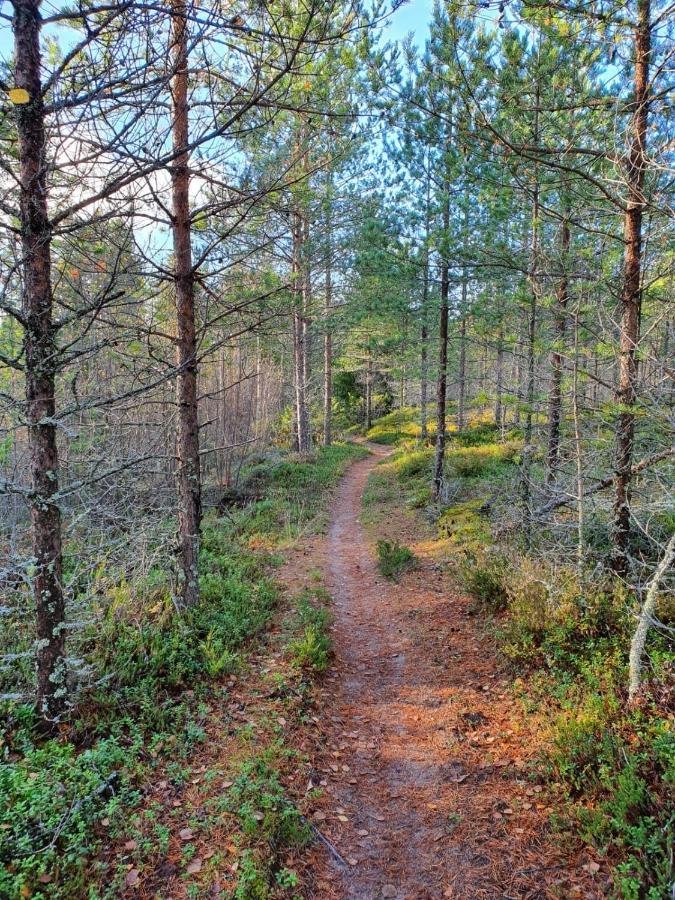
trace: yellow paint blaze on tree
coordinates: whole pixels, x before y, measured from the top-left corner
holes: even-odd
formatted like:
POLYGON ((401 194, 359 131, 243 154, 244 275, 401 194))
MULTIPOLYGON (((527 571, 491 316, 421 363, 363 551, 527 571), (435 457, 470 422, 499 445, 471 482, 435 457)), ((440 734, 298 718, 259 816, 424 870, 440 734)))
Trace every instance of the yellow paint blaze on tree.
POLYGON ((8 96, 12 103, 16 105, 20 105, 27 104, 30 100, 30 95, 24 88, 13 88, 8 91, 8 96))

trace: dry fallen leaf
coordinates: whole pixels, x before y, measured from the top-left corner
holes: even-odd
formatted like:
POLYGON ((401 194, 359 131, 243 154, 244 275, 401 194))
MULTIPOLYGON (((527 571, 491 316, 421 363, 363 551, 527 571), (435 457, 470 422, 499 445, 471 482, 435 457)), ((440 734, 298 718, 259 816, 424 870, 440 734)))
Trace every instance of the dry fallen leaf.
POLYGON ((193 837, 193 832, 191 828, 182 828, 179 833, 180 839, 183 841, 190 841, 193 837))
POLYGON ((139 883, 139 879, 140 873, 138 869, 131 869, 128 873, 126 877, 126 886, 134 886, 139 883))
POLYGON ((134 840, 128 840, 124 845, 124 849, 130 851, 136 849, 138 843, 134 840))
POLYGON ((196 856, 187 866, 185 871, 189 874, 195 874, 200 872, 202 868, 202 859, 196 856))

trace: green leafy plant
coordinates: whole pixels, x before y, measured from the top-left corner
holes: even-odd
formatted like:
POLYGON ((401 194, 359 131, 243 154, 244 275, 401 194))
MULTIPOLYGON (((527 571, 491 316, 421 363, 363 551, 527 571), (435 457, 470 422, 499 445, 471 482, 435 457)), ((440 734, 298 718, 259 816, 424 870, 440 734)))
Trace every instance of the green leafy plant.
POLYGON ((216 678, 224 674, 230 674, 238 669, 240 662, 239 656, 226 647, 221 638, 216 635, 214 629, 210 629, 206 639, 200 645, 204 660, 205 669, 210 678, 216 678))
POLYGON ((377 549, 379 570, 384 577, 396 580, 404 573, 417 567, 418 561, 412 550, 396 541, 382 540, 377 541, 377 549))
POLYGON ((325 671, 329 662, 332 642, 330 636, 329 630, 331 619, 330 612, 321 602, 321 593, 318 589, 314 594, 314 603, 307 593, 300 597, 297 604, 297 611, 299 624, 302 629, 301 635, 290 642, 288 648, 291 660, 298 668, 319 673, 325 671))
POLYGON ((483 555, 467 555, 461 564, 460 571, 464 585, 474 598, 479 609, 485 610, 493 614, 501 612, 507 607, 508 597, 506 587, 506 574, 508 570, 508 564, 506 558, 500 555, 483 555))

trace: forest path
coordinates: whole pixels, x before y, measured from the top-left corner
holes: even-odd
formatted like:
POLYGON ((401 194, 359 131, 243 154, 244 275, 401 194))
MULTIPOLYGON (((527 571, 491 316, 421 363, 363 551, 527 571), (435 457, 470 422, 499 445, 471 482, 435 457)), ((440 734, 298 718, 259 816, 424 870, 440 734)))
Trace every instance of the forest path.
POLYGON ((325 790, 313 822, 344 859, 342 863, 321 844, 313 853, 313 896, 323 898, 397 898, 403 900, 450 897, 477 898, 602 896, 584 870, 584 859, 564 859, 551 840, 547 822, 551 809, 542 786, 527 779, 527 761, 537 750, 536 734, 512 696, 510 680, 500 668, 494 650, 471 616, 468 599, 449 583, 434 554, 434 541, 419 533, 427 528, 403 511, 384 522, 381 530, 413 547, 421 566, 394 584, 380 576, 373 548, 359 519, 366 482, 374 466, 389 453, 386 448, 370 444, 373 455, 352 465, 340 484, 324 546, 305 550, 310 563, 321 567, 334 604, 335 667, 327 674, 319 727, 322 735, 315 762, 316 778, 325 790))

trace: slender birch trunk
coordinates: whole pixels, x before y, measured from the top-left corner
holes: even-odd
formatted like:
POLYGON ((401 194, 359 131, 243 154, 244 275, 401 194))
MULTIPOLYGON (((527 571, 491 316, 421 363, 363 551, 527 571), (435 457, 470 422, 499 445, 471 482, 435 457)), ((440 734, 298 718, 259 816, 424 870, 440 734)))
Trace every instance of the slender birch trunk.
POLYGON ((675 559, 675 532, 671 537, 666 547, 663 555, 647 588, 644 602, 638 616, 638 624, 632 639, 629 655, 629 702, 633 702, 636 698, 640 688, 642 661, 647 636, 656 605, 660 583, 668 569, 675 559))

